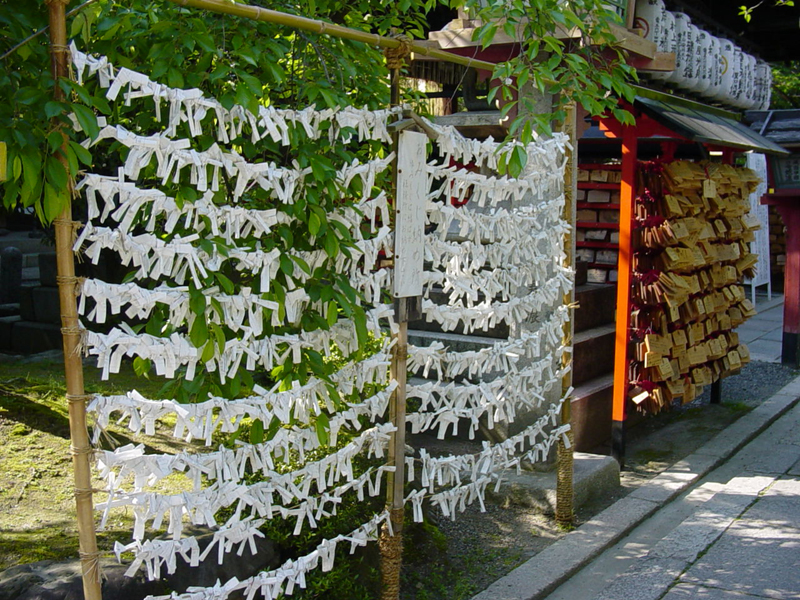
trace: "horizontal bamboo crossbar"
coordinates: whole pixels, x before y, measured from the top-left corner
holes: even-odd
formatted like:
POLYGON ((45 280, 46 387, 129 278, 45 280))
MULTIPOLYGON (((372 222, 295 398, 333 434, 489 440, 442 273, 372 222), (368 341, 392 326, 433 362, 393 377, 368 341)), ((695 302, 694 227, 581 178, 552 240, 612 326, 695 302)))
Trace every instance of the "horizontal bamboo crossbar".
MULTIPOLYGON (((220 13, 288 26, 319 34, 324 34, 391 49, 399 47, 402 43, 394 38, 366 32, 326 22, 255 6, 219 0, 168 0, 178 5, 207 10, 220 13)), ((423 44, 411 42, 410 49, 414 53, 445 61, 479 69, 493 71, 496 64, 431 48, 423 44)))

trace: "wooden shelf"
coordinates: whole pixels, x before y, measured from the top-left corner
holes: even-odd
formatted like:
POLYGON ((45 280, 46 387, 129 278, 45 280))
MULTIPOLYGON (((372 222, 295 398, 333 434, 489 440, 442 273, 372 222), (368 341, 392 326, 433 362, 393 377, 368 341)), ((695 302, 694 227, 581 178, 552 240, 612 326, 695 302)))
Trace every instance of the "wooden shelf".
POLYGON ((617 263, 612 264, 608 263, 588 263, 588 268, 596 268, 615 269, 615 271, 618 267, 617 263))
POLYGON ((588 222, 584 222, 580 221, 576 223, 576 228, 587 229, 619 229, 619 223, 610 223, 588 222))
POLYGON ((606 209, 613 210, 619 210, 621 206, 619 203, 593 203, 585 201, 580 201, 576 203, 577 209, 598 209, 602 210, 606 209))
POLYGON ((611 190, 618 191, 620 188, 620 183, 594 182, 590 181, 588 182, 578 182, 578 189, 589 190, 611 190))
POLYGON ((612 249, 619 249, 619 244, 610 242, 588 241, 576 241, 576 247, 581 248, 589 248, 612 249))

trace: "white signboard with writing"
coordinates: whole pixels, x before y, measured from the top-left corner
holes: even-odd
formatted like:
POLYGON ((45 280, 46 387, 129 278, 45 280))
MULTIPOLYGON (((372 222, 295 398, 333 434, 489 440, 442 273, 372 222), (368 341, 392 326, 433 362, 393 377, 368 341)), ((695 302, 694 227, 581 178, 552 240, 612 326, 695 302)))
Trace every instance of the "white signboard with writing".
POLYGON ((768 292, 771 300, 770 248, 769 243, 769 217, 768 206, 762 205, 760 201, 762 196, 767 193, 767 165, 765 155, 752 153, 747 155, 746 166, 756 172, 761 181, 756 190, 750 197, 751 214, 757 216, 762 227, 755 232, 755 239, 751 244, 751 252, 756 253, 758 257, 755 276, 750 280, 746 280, 751 286, 752 301, 755 305, 755 288, 762 285, 769 285, 768 292))
POLYGON ((393 294, 395 298, 413 297, 422 295, 422 280, 424 245, 425 205, 427 193, 427 177, 425 169, 427 136, 421 133, 405 131, 399 135, 395 234, 394 257, 394 279, 393 294))

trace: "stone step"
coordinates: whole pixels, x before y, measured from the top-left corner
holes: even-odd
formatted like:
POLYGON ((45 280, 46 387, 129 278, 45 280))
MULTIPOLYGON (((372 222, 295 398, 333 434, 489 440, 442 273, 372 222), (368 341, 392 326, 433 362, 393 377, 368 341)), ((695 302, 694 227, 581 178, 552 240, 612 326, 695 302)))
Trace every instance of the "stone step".
MULTIPOLYGON (((523 471, 518 474, 512 470, 503 474, 503 483, 499 492, 495 493, 492 485, 487 488, 487 498, 503 505, 512 504, 536 509, 549 513, 556 512, 556 469, 545 471, 523 471)), ((600 497, 610 497, 620 486, 620 466, 612 457, 581 452, 573 452, 573 508, 578 509, 593 499, 600 497)))
POLYGON ((0 317, 0 353, 9 353, 13 352, 12 343, 12 339, 14 326, 22 320, 19 315, 9 315, 0 317))
POLYGON ((575 290, 575 299, 579 306, 574 312, 574 330, 576 334, 605 324, 614 323, 615 319, 616 299, 616 286, 607 284, 587 284, 577 286, 575 290))
POLYGON ((613 372, 615 337, 615 324, 611 323, 577 333, 573 339, 573 385, 578 385, 600 376, 613 372))
MULTIPOLYGON (((40 323, 25 321, 15 317, 4 317, 0 321, 10 320, 10 347, 8 351, 17 354, 32 354, 62 348, 62 339, 60 325, 49 323, 40 323)), ((0 336, 6 333, 7 324, 0 326, 0 336)), ((0 344, 7 344, 7 341, 0 340, 0 344)))
POLYGON ((574 281, 576 287, 586 284, 588 280, 588 262, 577 259, 575 265, 575 283, 574 281))
POLYGON ((20 250, 24 255, 31 254, 37 254, 41 252, 53 252, 52 244, 46 243, 43 237, 28 237, 28 232, 10 232, 0 237, 0 250, 9 247, 14 247, 20 250))
MULTIPOLYGON (((408 330, 408 344, 420 347, 427 347, 437 341, 441 342, 447 351, 458 352, 479 351, 493 346, 500 340, 480 336, 416 330, 408 330)), ((493 371, 477 374, 470 378, 465 375, 455 377, 454 382, 469 381, 476 383, 480 381, 490 381, 501 375, 500 371, 493 371)), ((438 377, 436 371, 431 371, 428 375, 432 378, 438 377)), ((424 368, 420 368, 414 375, 422 376, 424 368)))
POLYGON ((28 254, 23 254, 22 265, 23 269, 30 268, 36 268, 38 271, 38 261, 39 253, 30 253, 28 254))
POLYGON ((613 380, 613 374, 606 374, 585 382, 575 387, 571 401, 571 422, 574 434, 574 442, 576 450, 583 452, 591 451, 606 444, 611 436, 613 380))
MULTIPOLYGON (((502 322, 495 327, 486 331, 480 330, 474 335, 492 338, 501 338, 506 339, 509 335, 509 328, 506 323, 502 322)), ((441 325, 434 321, 428 322, 424 318, 409 322, 409 329, 433 332, 442 332, 441 325)), ((427 298, 435 304, 445 306, 449 304, 449 294, 445 293, 439 288, 433 288, 427 298)), ((457 329, 451 333, 466 335, 463 325, 459 324, 457 329)), ((477 302, 483 301, 483 295, 479 295, 477 302)))
POLYGON ((60 301, 58 287, 42 286, 34 284, 24 284, 20 290, 20 314, 24 320, 41 323, 47 323, 60 325, 60 301))
MULTIPOLYGON (((501 505, 513 504, 551 512, 555 511, 556 499, 556 476, 555 463, 538 464, 534 470, 517 473, 511 469, 502 475, 503 483, 499 492, 487 491, 487 499, 501 505)), ((574 457, 574 473, 573 477, 574 507, 578 508, 598 495, 610 495, 620 484, 620 473, 619 464, 609 456, 575 452, 574 457)), ((427 433, 407 436, 407 443, 413 448, 423 447, 433 456, 476 454, 482 450, 482 436, 477 433, 474 440, 468 440, 466 435, 461 435, 466 428, 459 423, 459 438, 436 439, 435 431, 427 433)))
POLYGON ((442 342, 449 351, 459 352, 474 351, 492 347, 499 341, 498 339, 477 335, 469 335, 454 333, 437 332, 413 329, 409 329, 408 334, 408 343, 421 347, 426 347, 437 341, 442 342))
POLYGON ((22 269, 22 276, 21 281, 25 284, 38 284, 40 278, 40 274, 38 266, 34 267, 27 267, 22 269))

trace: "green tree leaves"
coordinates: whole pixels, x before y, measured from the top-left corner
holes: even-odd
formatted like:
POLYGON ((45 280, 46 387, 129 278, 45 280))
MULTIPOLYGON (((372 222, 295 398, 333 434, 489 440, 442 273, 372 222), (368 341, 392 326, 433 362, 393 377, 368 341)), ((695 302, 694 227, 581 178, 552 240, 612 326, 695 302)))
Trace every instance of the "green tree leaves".
MULTIPOLYGON (((594 116, 612 111, 623 123, 632 123, 632 115, 618 108, 619 99, 633 100, 634 92, 628 82, 636 79, 635 70, 626 64, 610 25, 620 20, 602 0, 511 0, 500 2, 466 1, 467 6, 484 24, 476 30, 475 38, 484 48, 491 44, 500 26, 508 37, 522 40, 522 48, 518 55, 499 65, 494 74, 501 83, 501 88, 490 96, 490 101, 499 96, 504 102, 503 114, 515 114, 510 127, 511 133, 526 144, 537 134, 550 133, 554 122, 563 121, 565 114, 563 108, 570 100, 582 105, 594 116), (543 113, 537 107, 537 94, 554 96, 554 110, 543 113)), ((515 150, 503 161, 512 177, 525 165, 522 155, 515 150)))

